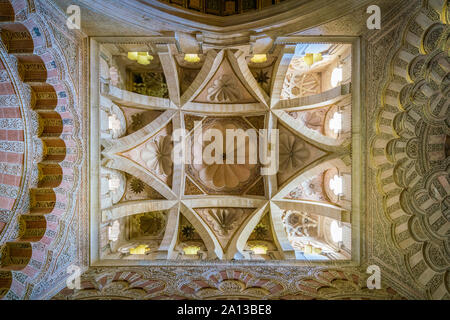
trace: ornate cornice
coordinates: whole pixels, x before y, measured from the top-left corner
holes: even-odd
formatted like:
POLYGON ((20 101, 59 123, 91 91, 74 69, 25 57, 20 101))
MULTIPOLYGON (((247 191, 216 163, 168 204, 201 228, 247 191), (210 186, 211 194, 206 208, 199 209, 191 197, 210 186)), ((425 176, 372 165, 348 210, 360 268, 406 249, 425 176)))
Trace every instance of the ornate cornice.
POLYGON ((330 2, 326 0, 304 1, 288 1, 281 3, 276 6, 256 12, 228 17, 223 17, 207 15, 193 11, 189 11, 157 1, 141 1, 135 0, 129 1, 125 4, 120 1, 111 1, 106 5, 104 1, 94 0, 79 0, 90 9, 144 28, 155 30, 155 20, 160 22, 159 28, 183 32, 201 32, 205 34, 212 33, 216 37, 224 36, 228 37, 232 34, 246 36, 268 34, 287 34, 309 28, 347 14, 371 1, 364 0, 346 0, 330 2), (150 25, 148 21, 152 21, 150 25))

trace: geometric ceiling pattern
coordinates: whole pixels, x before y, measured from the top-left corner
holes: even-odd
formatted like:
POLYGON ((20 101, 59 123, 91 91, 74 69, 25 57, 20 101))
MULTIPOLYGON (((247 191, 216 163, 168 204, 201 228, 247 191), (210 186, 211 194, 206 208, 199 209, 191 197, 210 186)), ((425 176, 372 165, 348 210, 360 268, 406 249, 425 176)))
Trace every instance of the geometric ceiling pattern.
POLYGON ((449 266, 449 76, 449 14, 447 0, 368 1, 364 0, 320 1, 177 1, 69 1, 81 8, 81 29, 69 28, 66 0, 0 0, 0 300, 37 299, 269 299, 292 300, 340 299, 450 299, 449 266), (379 5, 382 14, 381 29, 367 29, 368 5, 379 5), (381 270, 380 289, 371 289, 368 279, 373 268, 381 270), (185 150, 172 157, 180 144, 171 139, 181 133, 185 150), (208 154, 217 162, 210 162, 195 155, 208 154), (276 159, 276 170, 270 170, 270 154, 276 159), (227 129, 235 133, 233 144, 226 137, 227 129))
MULTIPOLYGON (((282 55, 272 54, 266 63, 251 62, 251 57, 239 50, 209 50, 196 62, 186 62, 168 45, 167 52, 158 54, 167 86, 168 98, 141 95, 122 89, 120 81, 103 80, 100 90, 101 117, 116 118, 117 125, 102 120, 100 140, 101 148, 101 186, 101 225, 109 230, 116 224, 124 225, 115 240, 100 243, 100 260, 120 260, 125 265, 127 260, 182 259, 230 260, 267 259, 281 260, 290 259, 350 259, 352 244, 348 241, 342 251, 330 236, 331 221, 347 225, 346 236, 351 238, 351 188, 335 194, 328 186, 335 180, 346 174, 345 184, 351 184, 350 125, 340 135, 332 135, 329 124, 334 113, 350 118, 351 112, 349 82, 329 90, 321 81, 328 84, 332 60, 338 57, 337 51, 351 55, 350 45, 329 44, 324 52, 324 61, 306 70, 301 56, 291 55, 292 63, 282 55), (119 186, 111 187, 111 181, 124 173, 150 187, 162 197, 128 201, 121 200, 125 187, 119 186), (128 229, 136 214, 148 214, 163 211, 160 236, 151 239, 137 238, 128 229), (125 119, 130 108, 161 113, 130 135, 125 119), (294 99, 284 99, 281 90, 290 91, 288 85, 300 80, 297 88, 303 89, 318 86, 314 91, 293 91, 294 99), (198 153, 204 156, 217 140, 223 151, 213 150, 214 161, 196 160, 198 153), (190 229, 199 237, 196 241, 183 239, 183 232, 190 229), (304 73, 313 75, 316 82, 305 81, 304 73), (208 135, 212 132, 219 132, 222 142, 208 135), (234 161, 241 151, 245 152, 242 161, 234 161), (286 198, 295 188, 299 189, 294 197, 286 198), (185 73, 197 69, 194 76, 187 77, 185 73), (259 239, 252 240, 251 235, 259 231, 259 239), (308 123, 314 123, 318 131, 307 127, 308 123), (237 132, 236 137, 228 137, 228 131, 237 132), (271 144, 262 142, 266 134, 271 144), (176 145, 185 146, 179 153, 176 145), (297 253, 313 255, 308 258, 304 255, 299 257, 297 253), (240 140, 238 136, 247 134, 247 138, 240 140), (305 118, 301 113, 306 111, 310 115, 305 118), (136 248, 146 248, 137 254, 136 248), (267 239, 261 239, 263 233, 267 234, 267 239), (178 138, 179 131, 185 132, 178 138)), ((109 66, 104 71, 107 76, 111 69, 120 71, 123 58, 110 53, 109 66)), ((153 77, 156 69, 149 66, 153 77)), ((115 45, 107 45, 104 52, 115 45)), ((126 45, 117 44, 122 50, 126 45)))

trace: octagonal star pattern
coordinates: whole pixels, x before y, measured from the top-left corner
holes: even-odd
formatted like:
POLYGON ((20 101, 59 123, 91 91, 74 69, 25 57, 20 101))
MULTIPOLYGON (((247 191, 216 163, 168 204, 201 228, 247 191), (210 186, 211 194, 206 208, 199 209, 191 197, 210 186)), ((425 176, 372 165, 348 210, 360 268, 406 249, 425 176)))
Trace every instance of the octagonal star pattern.
MULTIPOLYGON (((295 259, 298 248, 294 248, 283 219, 285 212, 306 212, 310 215, 350 224, 351 194, 347 194, 347 203, 340 198, 330 195, 330 190, 322 185, 317 185, 319 195, 302 197, 299 191, 316 193, 312 181, 323 181, 324 171, 333 170, 351 174, 350 136, 332 138, 297 122, 290 114, 337 104, 350 96, 349 83, 319 94, 287 100, 280 99, 283 84, 293 56, 280 50, 269 59, 273 65, 264 66, 264 70, 270 70, 270 87, 263 89, 258 82, 258 65, 248 63, 248 57, 241 50, 210 50, 201 58, 202 66, 188 86, 177 76, 183 73, 175 54, 164 52, 159 56, 168 85, 169 98, 143 96, 105 83, 101 89, 103 103, 161 112, 140 129, 116 139, 102 139, 101 166, 121 172, 138 180, 161 197, 126 201, 126 197, 111 206, 102 206, 101 218, 104 225, 138 214, 160 211, 166 212, 165 230, 158 241, 158 247, 149 254, 144 250, 137 259, 175 259, 186 245, 180 247, 181 227, 183 236, 189 238, 191 227, 200 237, 191 247, 198 247, 206 259, 246 259, 250 257, 248 248, 262 246, 268 247, 262 239, 254 236, 256 230, 260 233, 269 233, 271 259, 295 259), (186 139, 194 139, 193 132, 199 124, 220 129, 231 127, 242 129, 280 129, 280 167, 277 173, 266 175, 261 174, 262 164, 251 165, 246 164, 235 167, 184 164, 167 158, 172 148, 168 137, 178 129, 185 129, 190 133, 186 139), (266 224, 261 226, 263 216, 266 224), (291 195, 297 189, 296 196, 291 195)), ((118 259, 122 256, 113 253, 104 255, 105 259, 118 259)), ((314 246, 309 240, 301 245, 304 252, 307 245, 314 246)))

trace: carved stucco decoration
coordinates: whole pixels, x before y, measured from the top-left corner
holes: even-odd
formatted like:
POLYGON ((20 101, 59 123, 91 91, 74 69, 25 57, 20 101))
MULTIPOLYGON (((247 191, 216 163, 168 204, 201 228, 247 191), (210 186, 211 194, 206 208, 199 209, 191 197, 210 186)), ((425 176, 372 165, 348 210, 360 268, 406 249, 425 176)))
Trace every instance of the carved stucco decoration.
POLYGON ((215 229, 220 235, 227 235, 230 231, 234 229, 237 223, 240 219, 239 215, 243 215, 242 209, 234 209, 219 208, 215 209, 210 209, 209 211, 210 215, 208 221, 213 224, 217 226, 215 229))
POLYGON ((131 175, 127 174, 127 183, 125 192, 121 202, 129 201, 133 200, 156 199, 164 199, 164 197, 153 188, 149 186, 141 180, 137 178, 132 177, 131 175))
MULTIPOLYGON (((202 288, 195 292, 195 296, 201 299, 240 299, 261 299, 266 296, 270 294, 270 292, 265 286, 257 287, 251 287, 251 284, 248 284, 243 281, 239 279, 226 279, 217 283, 213 283, 211 287, 206 287, 202 288)), ((268 288, 272 284, 276 286, 276 283, 269 283, 268 288)))
POLYGON ((153 238, 158 238, 162 236, 164 232, 165 227, 167 223, 167 215, 163 212, 149 212, 147 213, 139 214, 131 216, 129 221, 130 225, 130 239, 153 238))
POLYGON ((218 79, 214 80, 213 85, 210 86, 207 91, 208 93, 207 97, 208 101, 222 103, 224 102, 231 103, 239 101, 241 95, 237 86, 233 78, 229 75, 226 74, 219 77, 218 79))
POLYGON ((252 93, 249 91, 244 82, 236 73, 235 69, 232 65, 229 57, 225 55, 225 57, 215 71, 212 77, 201 92, 197 95, 193 101, 199 103, 214 103, 218 104, 233 103, 256 103, 257 101, 252 93))
MULTIPOLYGON (((322 90, 322 79, 323 73, 319 71, 310 70, 312 66, 308 66, 302 56, 294 56, 290 63, 285 77, 281 94, 281 99, 291 99, 308 96, 320 93, 322 90)), ((325 63, 327 59, 316 63, 315 68, 319 67, 325 63)))
POLYGON ((205 152, 206 148, 211 151, 210 142, 204 139, 202 144, 201 136, 192 135, 192 164, 188 166, 194 179, 196 179, 205 190, 210 190, 217 192, 235 192, 246 188, 256 180, 259 176, 259 164, 250 162, 250 156, 249 151, 251 142, 247 141, 242 146, 226 138, 227 135, 226 130, 241 130, 245 131, 251 128, 246 122, 239 118, 211 118, 202 123, 203 132, 217 130, 221 132, 223 139, 222 143, 223 153, 222 157, 223 163, 216 163, 208 164, 203 158, 203 164, 195 164, 195 154, 210 154, 210 152, 205 152), (243 150, 245 158, 239 163, 237 157, 243 150), (232 161, 227 164, 227 159, 232 161))
MULTIPOLYGON (((144 2, 132 0, 132 4, 126 5, 118 3, 106 5, 102 0, 77 0, 84 6, 95 12, 103 13, 102 17, 109 17, 115 24, 110 22, 107 26, 112 28, 111 24, 115 27, 117 21, 131 29, 138 29, 143 34, 159 34, 168 30, 179 32, 196 32, 201 36, 205 47, 234 45, 239 46, 250 40, 251 34, 259 37, 290 34, 316 26, 331 20, 335 17, 340 17, 351 14, 358 8, 372 4, 368 0, 343 0, 339 3, 332 3, 322 0, 297 1, 293 0, 282 3, 260 11, 252 11, 242 14, 224 17, 216 16, 212 20, 210 15, 206 15, 192 10, 182 10, 178 7, 172 7, 158 1, 144 2), (308 19, 301 18, 308 12, 308 19), (145 27, 145 32, 141 31, 145 27)), ((105 29, 100 27, 90 29, 95 35, 95 31, 105 33, 105 29)), ((353 24, 353 20, 342 24, 347 28, 353 24)), ((364 16, 366 11, 362 11, 356 16, 364 16)), ((364 19, 361 23, 366 24, 364 19)))
MULTIPOLYGON (((305 200, 322 201, 327 201, 328 199, 324 190, 324 184, 325 182, 324 177, 325 173, 323 173, 304 181, 297 187, 290 192, 285 198, 288 199, 295 199, 299 200, 301 199, 305 200)), ((335 200, 334 198, 329 200, 335 200)))
POLYGON ((331 107, 325 107, 321 108, 315 109, 309 111, 297 112, 289 112, 288 114, 294 118, 298 120, 304 125, 311 129, 319 132, 323 134, 324 132, 325 120, 328 112, 331 107))
POLYGON ((373 290, 367 288, 366 278, 355 272, 334 269, 329 270, 320 270, 316 272, 313 277, 307 277, 295 283, 300 293, 295 295, 287 295, 282 297, 282 299, 295 300, 310 300, 314 299, 339 300, 349 300, 354 299, 359 300, 363 299, 378 300, 386 300, 384 299, 394 300, 405 299, 391 288, 387 287, 383 289, 373 290))
MULTIPOLYGON (((17 219, 22 213, 25 218, 16 221, 23 226, 12 223, 3 231, 1 245, 22 238, 25 250, 30 250, 30 257, 23 256, 22 265, 13 272, 2 269, 0 277, 6 279, 9 284, 2 282, 1 295, 5 299, 38 299, 45 298, 51 290, 63 283, 67 267, 79 259, 77 252, 78 223, 77 219, 82 196, 79 186, 84 172, 82 167, 84 151, 83 143, 84 125, 82 119, 83 98, 78 95, 78 89, 81 84, 78 71, 82 61, 82 44, 77 35, 68 36, 61 31, 65 26, 64 21, 60 25, 60 29, 55 29, 52 23, 56 23, 53 10, 48 16, 48 1, 41 1, 37 9, 33 1, 11 1, 16 15, 2 22, 4 28, 10 23, 23 28, 22 39, 30 39, 18 58, 11 52, 2 51, 2 57, 8 56, 8 70, 14 70, 19 99, 15 105, 25 105, 22 115, 26 118, 25 147, 28 155, 25 159, 22 175, 22 194, 17 194, 18 205, 11 214, 17 219), (34 230, 29 223, 27 232, 23 227, 28 219, 42 226, 42 221, 47 220, 46 229, 39 227, 34 230), (21 66, 20 59, 24 61, 28 59, 40 62, 26 66, 21 66), (52 201, 43 201, 39 199, 40 195, 57 199, 52 201), (74 49, 76 58, 71 60, 65 58, 74 49), (60 43, 65 41, 66 46, 63 52, 60 43), (34 214, 31 220, 25 215, 34 214), (59 142, 51 145, 52 140, 59 142), (52 170, 58 174, 49 174, 52 170), (42 63, 40 59, 45 60, 46 64, 42 63)), ((6 0, 1 6, 9 4, 6 0)))
POLYGON ((280 135, 279 142, 280 143, 279 158, 280 163, 279 166, 280 170, 285 171, 290 171, 294 168, 297 168, 303 165, 305 161, 310 157, 310 153, 306 145, 302 140, 296 139, 296 137, 287 133, 285 133, 280 135))
MULTIPOLYGON (((447 202, 442 200, 445 199, 445 195, 443 198, 440 194, 438 198, 435 191, 430 192, 430 191, 426 189, 429 188, 424 186, 422 191, 417 194, 421 196, 418 198, 424 198, 426 194, 431 200, 429 200, 431 204, 431 207, 435 207, 438 205, 436 204, 441 204, 442 209, 443 208, 445 208, 445 203, 447 202)), ((411 142, 411 147, 408 152, 412 155, 414 155, 416 151, 414 151, 417 147, 416 142, 412 141, 414 142, 411 142)), ((442 167, 440 173, 439 171, 438 176, 441 175, 448 173, 447 169, 444 167, 442 167)), ((440 183, 440 181, 435 181, 436 179, 429 178, 431 179, 429 180, 434 182, 428 183, 431 185, 438 183, 440 183)), ((434 187, 432 187, 431 190, 434 190, 434 187)), ((418 210, 417 207, 413 210, 418 210)), ((445 213, 444 209, 441 211, 445 213)), ((437 188, 440 189, 440 187, 437 188)), ((389 227, 386 228, 389 229, 389 227)))
MULTIPOLYGON (((311 270, 321 268, 314 268, 262 267, 252 268, 252 275, 256 277, 272 277, 283 284, 286 290, 282 291, 283 297, 310 298, 363 298, 392 299, 400 296, 388 287, 394 286, 409 298, 445 298, 441 291, 426 293, 429 288, 445 288, 444 280, 448 282, 448 278, 442 277, 443 269, 447 261, 435 258, 443 254, 435 251, 442 251, 442 238, 436 230, 430 230, 426 224, 427 210, 431 211, 443 222, 440 212, 446 212, 447 198, 441 191, 446 189, 439 186, 444 180, 435 177, 448 175, 448 164, 426 167, 426 178, 412 174, 409 179, 418 179, 416 191, 419 200, 425 202, 412 205, 413 215, 410 211, 402 210, 410 217, 412 222, 402 226, 391 219, 391 214, 397 209, 386 205, 393 204, 398 208, 406 203, 389 197, 393 194, 406 194, 408 201, 415 198, 406 187, 397 188, 397 177, 391 172, 384 176, 378 175, 378 170, 368 171, 366 185, 373 186, 378 181, 395 187, 381 196, 377 195, 379 189, 369 193, 367 201, 367 219, 368 241, 363 259, 363 266, 374 263, 383 267, 383 290, 367 290, 364 286, 366 277, 365 268, 337 269, 331 272, 346 272, 344 276, 331 277, 327 280, 318 279, 318 275, 311 270), (429 282, 426 287, 417 283, 413 279, 423 279, 422 274, 426 276, 435 272, 429 267, 426 273, 420 273, 421 267, 414 271, 414 275, 406 271, 405 262, 409 264, 411 255, 406 250, 395 248, 391 238, 395 230, 404 230, 408 234, 414 234, 425 249, 427 243, 432 243, 427 250, 419 250, 415 252, 413 261, 419 261, 419 266, 430 264, 442 274, 432 279, 437 279, 436 284, 429 282), (359 278, 356 285, 353 274, 359 278), (310 291, 310 295, 304 295, 305 291, 310 291), (309 282, 310 277, 316 280, 309 282)), ((368 40, 367 57, 368 66, 367 93, 367 116, 368 124, 374 123, 374 115, 380 104, 378 98, 379 88, 385 84, 385 63, 390 61, 403 34, 403 29, 412 14, 417 13, 419 1, 406 1, 403 10, 389 17, 392 23, 385 25, 379 33, 372 32, 363 36, 368 40)), ((165 279, 167 286, 165 291, 155 298, 196 298, 182 291, 175 285, 184 280, 190 286, 195 286, 193 280, 204 279, 210 274, 223 272, 227 274, 237 272, 229 266, 226 270, 214 265, 197 268, 146 268, 145 278, 165 279)), ((412 159, 419 158, 411 167, 419 166, 423 163, 417 151, 428 143, 411 140, 408 152, 412 159)), ((400 137, 389 133, 386 137, 384 132, 374 132, 370 125, 367 131, 368 138, 378 135, 385 138, 389 141, 400 137)), ((108 268, 92 268, 83 277, 84 279, 100 272, 108 272, 108 268)), ((380 150, 373 153, 370 157, 377 156, 386 157, 386 149, 384 145, 380 150)), ((440 127, 437 136, 442 136, 442 123, 432 125, 426 124, 425 128, 440 127)), ((394 162, 399 165, 397 147, 391 147, 395 156, 394 162)), ((426 14, 434 19, 439 18, 438 10, 426 14)), ((398 70, 406 70, 406 65, 401 63, 398 70)), ((394 107, 393 117, 401 111, 394 107)), ((431 121, 418 112, 420 118, 431 121)), ((387 161, 389 167, 393 168, 392 161, 387 161)), ((382 127, 387 121, 378 121, 382 127)), ((417 50, 413 50, 412 54, 417 54, 417 50)), ((278 297, 274 295, 265 298, 278 297)), ((429 48, 428 44, 422 48, 429 48)))
MULTIPOLYGON (((314 167, 318 164, 324 168, 339 166, 350 158, 349 148, 334 141, 318 141, 297 130, 284 112, 286 108, 278 103, 279 93, 273 101, 257 83, 246 63, 246 52, 239 50, 208 50, 203 65, 193 82, 180 97, 177 88, 170 87, 170 99, 155 99, 154 97, 131 95, 125 90, 108 85, 100 88, 100 95, 114 101, 121 99, 123 104, 138 106, 142 105, 151 110, 156 107, 165 110, 159 117, 133 133, 118 140, 100 141, 105 147, 101 155, 114 158, 114 165, 150 185, 168 199, 159 201, 149 200, 145 205, 163 206, 170 204, 164 238, 158 247, 153 248, 144 256, 133 259, 149 265, 179 265, 180 272, 193 275, 199 272, 187 268, 188 261, 198 267, 211 263, 205 270, 215 270, 214 264, 223 263, 230 266, 236 262, 246 264, 248 259, 259 259, 258 263, 266 263, 257 257, 250 257, 249 248, 257 244, 264 243, 270 252, 263 259, 291 260, 277 263, 303 264, 295 259, 294 250, 286 239, 281 220, 282 210, 276 203, 272 206, 270 199, 275 198, 280 202, 279 206, 314 207, 322 214, 329 214, 338 219, 346 219, 341 208, 318 204, 300 204, 295 201, 285 201, 281 195, 277 198, 277 185, 282 193, 289 192, 294 186, 283 187, 282 183, 291 178, 300 181, 302 168, 310 177, 308 164, 314 167), (270 177, 261 177, 258 164, 243 163, 247 170, 240 180, 224 171, 214 182, 214 172, 207 176, 208 165, 174 165, 173 176, 174 185, 169 188, 165 185, 156 183, 148 173, 137 172, 122 163, 119 153, 150 138, 169 121, 175 130, 185 127, 191 131, 188 139, 195 139, 195 121, 200 121, 204 130, 211 128, 223 131, 227 129, 246 129, 278 128, 285 133, 283 159, 289 169, 283 171, 283 182, 277 181, 277 173, 270 177), (199 257, 184 257, 180 252, 188 242, 177 242, 176 235, 180 233, 179 224, 180 213, 186 217, 195 228, 205 245, 207 258, 198 262, 199 257), (217 84, 223 75, 230 75, 241 88, 242 98, 247 94, 251 99, 239 103, 216 103, 207 99, 208 89, 217 84), (278 216, 277 226, 267 228, 268 238, 255 242, 247 241, 253 230, 265 214, 271 219, 273 214, 278 216), (187 189, 181 190, 180 177, 184 183, 189 181, 202 191, 194 195, 182 193, 187 189), (256 196, 247 191, 256 186, 261 190, 256 196), (284 242, 282 249, 277 242, 277 237, 284 242), (265 185, 269 185, 272 191, 266 190, 265 185), (214 188, 220 192, 210 192, 214 188), (330 149, 330 153, 323 151, 330 149)), ((215 287, 222 296, 232 288, 242 296, 251 293, 237 282, 231 281, 215 287)), ((112 210, 118 214, 133 215, 132 203, 123 203, 112 210)), ((290 56, 281 46, 278 50, 277 64, 287 64, 290 56)), ((281 88, 285 73, 284 68, 274 66, 274 77, 281 88)), ((165 293, 162 297, 179 296, 179 291, 165 293)), ((116 257, 110 256, 112 264, 127 263, 123 261, 112 261, 116 257)), ((96 261, 100 264, 109 263, 102 257, 96 261)), ((327 100, 327 95, 320 94, 316 98, 327 100)), ((342 264, 351 263, 347 258, 342 264)), ((164 65, 170 72, 170 64, 164 65)), ((138 201, 138 205, 144 205, 144 201, 138 201)), ((167 55, 168 62, 174 57, 167 55)), ((168 84, 180 84, 176 81, 168 84)), ((270 277, 276 283, 276 278, 270 277)))
POLYGON ((290 66, 284 84, 281 96, 282 99, 291 99, 295 98, 304 97, 320 93, 321 87, 321 75, 318 73, 309 73, 303 74, 304 70, 300 71, 290 66))
POLYGON ((110 273, 101 274, 94 278, 90 278, 83 281, 81 290, 74 290, 64 289, 58 296, 60 297, 55 299, 64 299, 64 295, 71 292, 76 300, 129 300, 134 299, 141 300, 148 299, 164 290, 165 286, 163 281, 157 280, 148 280, 141 274, 137 272, 108 272, 110 273))
POLYGON ((241 225, 254 209, 238 208, 199 208, 195 210, 201 217, 211 228, 217 237, 222 248, 226 249, 228 244, 230 240, 234 235, 240 225, 241 225))
POLYGON ((323 150, 307 142, 303 139, 294 134, 284 126, 280 125, 279 128, 279 170, 277 175, 279 183, 282 184, 300 169, 327 155, 327 150, 323 150))
POLYGON ((117 268, 92 268, 81 277, 82 289, 78 290, 65 289, 53 298, 58 300, 63 299, 75 300, 80 299, 212 299, 290 299, 308 300, 315 299, 366 299, 383 300, 404 299, 404 297, 383 281, 381 290, 369 290, 366 285, 368 275, 355 268, 350 268, 298 267, 294 268, 284 267, 254 267, 250 270, 246 268, 198 267, 173 268, 175 267, 141 268, 119 267, 117 268))
POLYGON ((311 215, 307 213, 292 211, 287 211, 283 213, 283 220, 287 234, 291 237, 313 237, 318 235, 318 217, 311 215))
POLYGON ((160 136, 154 140, 147 143, 141 153, 142 160, 146 163, 148 167, 156 172, 160 175, 170 176, 172 172, 172 143, 171 136, 160 136))
MULTIPOLYGON (((172 137, 172 123, 170 122, 164 126, 157 132, 149 136, 148 139, 138 144, 129 146, 119 155, 124 157, 141 166, 144 172, 148 171, 153 174, 162 181, 170 186, 174 165, 172 155, 173 146, 172 137)), ((139 130, 133 133, 139 133, 139 130)), ((124 138, 131 137, 129 135, 124 138)), ((145 126, 140 130, 145 129, 145 126)), ((156 115, 156 122, 158 118, 156 115)))
MULTIPOLYGON (((388 60, 389 75, 380 82, 381 101, 377 106, 375 120, 376 126, 371 141, 371 152, 370 161, 375 170, 373 178, 381 195, 378 200, 382 203, 381 211, 384 215, 379 218, 388 226, 394 249, 386 249, 393 254, 383 263, 388 273, 397 274, 403 268, 402 281, 407 282, 412 278, 411 286, 424 293, 427 298, 438 299, 450 299, 448 276, 450 265, 449 236, 450 224, 447 206, 450 189, 450 178, 448 150, 449 125, 448 112, 449 105, 450 61, 448 54, 448 37, 450 33, 446 8, 439 10, 439 2, 432 2, 403 15, 403 26, 379 40, 377 46, 381 45, 380 41, 390 41, 394 43, 397 38, 401 39, 401 44, 393 50, 388 60), (388 261, 397 256, 398 268, 388 261)), ((377 59, 381 57, 380 47, 374 48, 377 59)), ((375 72, 373 78, 382 76, 375 72)), ((375 63, 384 64, 381 59, 375 63)))
MULTIPOLYGON (((222 134, 223 140, 223 154, 222 159, 223 163, 219 163, 207 164, 205 160, 204 164, 200 165, 193 164, 193 167, 199 171, 199 178, 208 186, 219 190, 225 188, 235 188, 239 185, 248 181, 257 164, 250 163, 249 154, 249 143, 245 143, 244 145, 238 145, 229 139, 226 138, 226 131, 242 129, 243 128, 237 122, 218 120, 209 126, 205 126, 204 131, 209 130, 216 130, 222 134), (236 158, 244 149, 245 153, 245 158, 243 163, 237 163, 236 158), (226 163, 231 160, 230 164, 226 163)), ((197 152, 204 154, 205 146, 206 147, 211 143, 207 141, 203 141, 203 146, 200 140, 196 145, 194 141, 194 154, 197 152), (195 149, 196 146, 203 149, 199 150, 195 149)), ((245 131, 247 128, 243 127, 245 131)))

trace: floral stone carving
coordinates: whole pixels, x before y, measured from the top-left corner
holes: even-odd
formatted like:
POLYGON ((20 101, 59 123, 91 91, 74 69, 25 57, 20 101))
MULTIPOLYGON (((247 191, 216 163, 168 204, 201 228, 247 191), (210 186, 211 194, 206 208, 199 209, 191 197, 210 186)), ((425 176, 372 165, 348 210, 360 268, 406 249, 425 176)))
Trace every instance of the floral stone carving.
MULTIPOLYGON (((236 124, 232 123, 216 122, 209 128, 219 130, 222 134, 223 140, 223 163, 214 162, 211 164, 194 165, 194 168, 199 171, 199 175, 200 179, 209 186, 221 189, 224 188, 234 188, 239 186, 239 184, 247 182, 250 179, 252 171, 256 165, 249 163, 249 150, 248 143, 245 145, 241 145, 226 140, 226 130, 228 129, 235 130, 240 128, 236 124), (227 159, 238 154, 241 148, 245 148, 245 162, 241 164, 237 163, 236 158, 231 165, 226 163, 227 159)), ((199 142, 196 146, 202 146, 199 142)), ((206 142, 205 147, 210 143, 206 142)), ((198 152, 201 150, 197 150, 194 152, 198 152)))
POLYGON ((161 175, 169 176, 172 172, 172 164, 173 164, 171 156, 172 148, 173 148, 171 138, 170 136, 161 136, 151 142, 147 143, 141 154, 142 159, 148 167, 156 172, 161 175))
POLYGON ((234 102, 240 99, 240 94, 239 89, 232 77, 228 75, 222 75, 220 78, 214 81, 212 86, 208 89, 208 93, 207 97, 208 101, 215 102, 234 102))
POLYGON ((292 135, 285 134, 281 134, 280 139, 279 158, 280 164, 279 168, 284 171, 291 170, 291 169, 300 167, 308 158, 310 154, 309 150, 306 148, 306 144, 301 140, 297 139, 292 135))
POLYGON ((210 213, 211 218, 214 219, 214 224, 218 227, 217 230, 219 233, 223 235, 227 235, 235 226, 237 221, 238 221, 238 214, 239 214, 238 210, 226 209, 222 209, 218 208, 220 209, 213 209, 209 211, 210 213))

